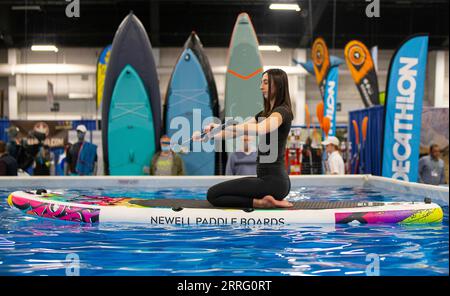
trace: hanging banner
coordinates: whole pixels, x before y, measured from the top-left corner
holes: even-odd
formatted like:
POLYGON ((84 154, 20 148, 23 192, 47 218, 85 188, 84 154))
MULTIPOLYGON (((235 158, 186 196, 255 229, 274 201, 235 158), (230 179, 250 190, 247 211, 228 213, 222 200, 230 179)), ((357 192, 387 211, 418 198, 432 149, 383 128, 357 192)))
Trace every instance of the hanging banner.
POLYGON ((319 37, 314 42, 312 48, 312 58, 314 69, 316 80, 320 90, 323 100, 325 91, 326 78, 330 67, 330 59, 328 49, 324 39, 319 37))
MULTIPOLYGON (((303 67, 308 73, 314 76, 315 76, 313 61, 309 60, 306 62, 300 62, 295 59, 292 59, 292 61, 295 65, 299 65, 303 67)), ((344 60, 338 57, 331 55, 330 58, 330 67, 333 67, 338 66, 344 63, 345 63, 344 60)))
POLYGON ((417 182, 418 178, 418 166, 420 142, 421 120, 424 91, 424 84, 425 80, 428 49, 428 35, 415 35, 404 42, 394 55, 391 61, 388 74, 386 97, 386 111, 384 141, 383 152, 383 164, 382 173, 384 177, 413 182, 417 182))
POLYGON ((330 68, 328 73, 325 86, 324 105, 324 116, 330 117, 330 128, 327 136, 336 136, 336 110, 337 104, 338 82, 338 66, 330 68))
POLYGON ((344 52, 346 61, 351 73, 351 75, 359 91, 365 106, 365 107, 369 107, 373 105, 379 105, 379 91, 376 71, 371 54, 367 48, 361 41, 353 40, 346 45, 344 52))
POLYGON ((54 87, 52 82, 48 81, 47 82, 47 101, 49 106, 52 107, 53 107, 54 103, 54 87))
POLYGON ((109 60, 111 49, 111 45, 108 45, 108 46, 104 48, 99 57, 97 65, 97 79, 96 83, 97 89, 97 108, 101 107, 101 103, 103 95, 104 84, 106 73, 107 65, 109 60))

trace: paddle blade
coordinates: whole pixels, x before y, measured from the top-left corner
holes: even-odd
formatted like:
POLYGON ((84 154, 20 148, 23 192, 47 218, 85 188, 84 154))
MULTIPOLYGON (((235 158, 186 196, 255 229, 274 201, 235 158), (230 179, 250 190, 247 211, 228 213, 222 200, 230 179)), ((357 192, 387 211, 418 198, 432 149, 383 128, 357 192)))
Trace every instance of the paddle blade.
POLYGON ((316 114, 318 121, 321 126, 322 129, 322 124, 324 116, 324 106, 323 102, 321 102, 317 105, 316 110, 316 114))
POLYGON ((323 117, 322 125, 323 129, 323 130, 326 136, 328 136, 329 131, 331 126, 331 122, 329 117, 327 116, 323 117))
POLYGON ((366 141, 367 136, 368 120, 368 116, 366 116, 363 118, 362 125, 362 140, 365 141, 366 141))
POLYGON ((305 104, 305 114, 306 126, 308 130, 310 127, 311 121, 309 109, 307 104, 305 104))
POLYGON ((359 130, 357 122, 354 120, 352 120, 352 123, 355 133, 356 144, 359 145, 359 130))

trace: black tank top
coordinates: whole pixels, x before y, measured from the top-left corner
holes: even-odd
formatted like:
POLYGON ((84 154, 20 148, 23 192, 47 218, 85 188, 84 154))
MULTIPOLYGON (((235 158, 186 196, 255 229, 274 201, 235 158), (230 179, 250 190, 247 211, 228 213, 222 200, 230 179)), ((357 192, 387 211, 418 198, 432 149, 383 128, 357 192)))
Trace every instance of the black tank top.
POLYGON ((293 118, 292 112, 285 106, 279 106, 274 108, 270 114, 266 117, 262 116, 263 111, 260 112, 254 117, 258 123, 262 121, 273 113, 278 112, 282 117, 282 123, 277 129, 266 135, 261 135, 258 137, 259 141, 258 146, 257 167, 258 175, 261 174, 265 175, 269 173, 272 174, 279 174, 283 173, 286 174, 286 170, 284 165, 285 149, 288 136, 290 131, 293 118))

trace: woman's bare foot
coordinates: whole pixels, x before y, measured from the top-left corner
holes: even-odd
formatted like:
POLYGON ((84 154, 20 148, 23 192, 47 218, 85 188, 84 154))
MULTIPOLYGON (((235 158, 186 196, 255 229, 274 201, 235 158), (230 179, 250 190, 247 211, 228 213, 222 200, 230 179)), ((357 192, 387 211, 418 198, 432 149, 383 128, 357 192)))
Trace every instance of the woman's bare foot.
POLYGON ((253 207, 256 208, 286 208, 291 207, 294 205, 293 204, 285 200, 278 201, 273 197, 269 195, 268 195, 260 199, 253 199, 253 207))

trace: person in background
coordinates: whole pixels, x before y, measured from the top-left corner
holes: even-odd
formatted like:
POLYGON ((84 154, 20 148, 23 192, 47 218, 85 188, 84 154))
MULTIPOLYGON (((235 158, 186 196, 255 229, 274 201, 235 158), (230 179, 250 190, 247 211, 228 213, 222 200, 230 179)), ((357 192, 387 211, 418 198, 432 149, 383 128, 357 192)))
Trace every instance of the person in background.
POLYGON ((19 133, 19 128, 15 126, 11 125, 7 130, 8 137, 9 141, 6 145, 7 153, 18 161, 19 156, 21 149, 21 145, 20 141, 18 137, 19 133))
POLYGON ((311 137, 308 137, 305 142, 305 143, 302 148, 302 162, 301 173, 302 175, 309 174, 314 174, 313 158, 312 145, 312 141, 311 137))
POLYGON ((302 169, 301 174, 303 175, 318 174, 322 174, 322 150, 316 146, 311 137, 308 137, 305 142, 302 148, 302 169))
POLYGON ((7 130, 8 137, 9 141, 6 145, 7 153, 15 159, 18 165, 19 169, 19 173, 24 171, 32 165, 34 160, 34 157, 28 153, 27 148, 27 144, 25 140, 19 138, 19 133, 20 131, 18 127, 11 125, 7 130))
POLYGON ((324 173, 324 168, 323 155, 325 154, 322 147, 321 142, 322 135, 320 131, 314 131, 312 134, 310 148, 312 157, 313 173, 314 174, 318 174, 320 175, 324 173))
POLYGON ((338 139, 333 136, 329 136, 326 140, 321 143, 326 147, 326 150, 328 158, 325 164, 327 174, 338 175, 345 175, 345 167, 343 159, 339 151, 340 144, 338 139))
POLYGON ((323 150, 321 146, 319 145, 317 145, 313 142, 311 146, 312 157, 313 163, 313 174, 317 174, 321 175, 323 173, 322 162, 322 158, 323 150))
POLYGON ((33 175, 38 176, 51 176, 51 170, 53 158, 51 151, 49 146, 45 144, 46 135, 43 133, 37 131, 33 131, 32 134, 38 141, 38 144, 34 148, 36 152, 34 158, 33 175))
POLYGON ((57 159, 55 159, 55 175, 66 175, 67 171, 68 171, 66 159, 71 146, 73 145, 69 142, 65 141, 64 144, 63 148, 63 152, 58 155, 57 159))
POLYGON ((444 162, 440 157, 440 147, 436 144, 432 144, 429 149, 429 155, 422 157, 419 161, 419 182, 427 184, 436 185, 445 184, 446 182, 444 167, 445 167, 444 162))
POLYGON ((72 146, 73 145, 69 142, 66 142, 64 145, 64 153, 60 155, 58 162, 58 165, 65 176, 67 174, 68 170, 67 156, 72 146))
POLYGON ((0 176, 17 176, 18 174, 18 165, 16 159, 10 155, 8 153, 6 149, 6 143, 2 141, 0 141, 0 176))
POLYGON ((167 135, 163 135, 160 140, 161 147, 161 151, 155 153, 152 159, 149 171, 150 175, 163 176, 177 176, 184 175, 184 166, 183 161, 179 155, 170 149, 170 139, 167 135))
POLYGON ((68 149, 66 157, 67 169, 66 175, 78 176, 85 175, 96 175, 98 158, 97 153, 97 146, 84 140, 87 132, 86 126, 81 124, 76 127, 78 141, 74 144, 68 149))
POLYGON ((253 145, 254 141, 247 135, 242 137, 243 141, 243 151, 235 152, 231 154, 228 158, 226 166, 226 170, 225 175, 256 175, 257 154, 255 145, 253 145))

